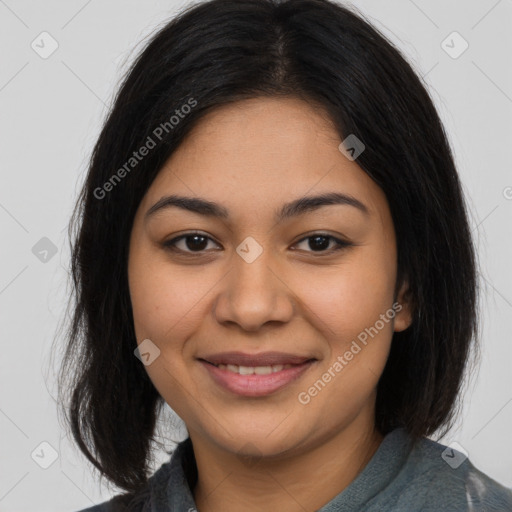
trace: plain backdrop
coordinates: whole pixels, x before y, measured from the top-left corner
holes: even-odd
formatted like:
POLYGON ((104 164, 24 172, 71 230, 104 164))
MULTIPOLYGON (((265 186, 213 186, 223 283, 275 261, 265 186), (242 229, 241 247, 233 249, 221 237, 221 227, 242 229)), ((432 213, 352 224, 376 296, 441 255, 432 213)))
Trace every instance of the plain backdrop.
MULTIPOLYGON (((108 499, 114 492, 100 486, 92 467, 78 451, 57 419, 54 369, 50 368, 50 349, 66 304, 69 255, 66 227, 82 180, 90 152, 121 76, 143 39, 189 2, 146 0, 78 0, 56 1, 0 0, 0 222, 2 238, 0 249, 0 313, 1 353, 0 362, 0 512, 73 511, 108 499)), ((512 346, 509 323, 512 317, 512 229, 512 175, 510 162, 512 97, 512 0, 435 1, 417 0, 362 0, 353 3, 402 50, 419 74, 424 76, 448 133, 471 209, 471 220, 480 258, 482 364, 478 373, 471 374, 457 426, 442 441, 445 445, 455 441, 467 451, 473 464, 499 482, 512 488, 512 346)), ((168 458, 162 451, 160 463, 168 458)))

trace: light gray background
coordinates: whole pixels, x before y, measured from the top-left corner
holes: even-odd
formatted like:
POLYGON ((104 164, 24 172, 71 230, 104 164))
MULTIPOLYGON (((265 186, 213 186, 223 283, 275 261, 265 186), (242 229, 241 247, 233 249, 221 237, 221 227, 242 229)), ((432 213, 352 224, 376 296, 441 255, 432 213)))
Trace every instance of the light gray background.
MULTIPOLYGON (((55 403, 55 378, 50 362, 50 347, 66 303, 66 270, 70 259, 65 230, 76 194, 82 181, 87 160, 121 73, 129 62, 138 43, 188 2, 79 0, 57 1, 0 0, 0 142, 1 146, 0 219, 2 238, 0 258, 1 372, 0 407, 0 511, 73 511, 104 500, 114 494, 96 483, 90 466, 68 439, 57 419, 55 403), (48 59, 42 59, 30 46, 43 30, 49 32, 60 46, 48 59), (45 236, 57 247, 57 253, 44 264, 31 250, 45 236), (51 450, 39 444, 47 441, 59 455, 49 469, 43 469, 30 457, 34 450, 48 463, 51 450)), ((512 94, 511 42, 512 38, 512 0, 451 1, 401 0, 391 1, 366 0, 354 2, 408 57, 420 75, 424 75, 448 132, 472 210, 472 223, 481 265, 483 362, 479 373, 471 376, 458 426, 442 442, 456 441, 468 451, 472 463, 502 484, 512 487, 512 393, 510 320, 512 316, 511 230, 512 206, 512 177, 510 161, 512 94), (469 48, 455 60, 440 45, 455 30, 469 43, 469 48)), ((462 46, 452 38, 447 41, 455 52, 462 46)))

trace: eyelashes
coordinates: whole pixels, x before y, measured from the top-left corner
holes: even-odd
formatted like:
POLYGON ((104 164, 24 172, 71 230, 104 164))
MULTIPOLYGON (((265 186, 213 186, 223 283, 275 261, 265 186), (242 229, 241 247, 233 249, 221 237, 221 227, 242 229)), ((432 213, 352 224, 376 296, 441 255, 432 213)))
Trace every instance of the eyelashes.
POLYGON ((190 239, 195 239, 195 243, 197 248, 201 249, 201 246, 203 246, 205 240, 214 242, 217 245, 211 238, 207 236, 200 233, 190 232, 192 233, 187 233, 165 242, 164 242, 163 246, 175 252, 188 253, 194 255, 198 255, 205 252, 204 250, 186 250, 178 248, 176 245, 179 241, 190 239))
MULTIPOLYGON (((174 253, 192 257, 202 256, 208 253, 215 252, 220 249, 210 250, 206 250, 210 241, 219 248, 219 245, 210 237, 204 234, 196 232, 189 232, 162 243, 163 247, 174 253), (182 241, 181 248, 176 245, 182 241)), ((316 257, 319 256, 331 255, 336 252, 354 245, 350 242, 341 239, 328 234, 319 232, 307 236, 295 243, 293 247, 305 243, 309 250, 305 249, 299 249, 316 257), (334 244, 331 248, 332 243, 334 244)))
MULTIPOLYGON (((321 233, 318 233, 305 237, 298 242, 298 244, 302 243, 308 240, 314 240, 314 243, 318 243, 318 240, 326 240, 328 241, 327 245, 329 246, 331 242, 335 243, 333 247, 327 251, 314 251, 316 250, 306 251, 307 252, 311 252, 314 254, 319 254, 323 253, 327 254, 331 254, 342 249, 354 245, 346 241, 340 239, 331 235, 321 233)), ((325 244, 320 244, 320 248, 326 245, 325 244)))

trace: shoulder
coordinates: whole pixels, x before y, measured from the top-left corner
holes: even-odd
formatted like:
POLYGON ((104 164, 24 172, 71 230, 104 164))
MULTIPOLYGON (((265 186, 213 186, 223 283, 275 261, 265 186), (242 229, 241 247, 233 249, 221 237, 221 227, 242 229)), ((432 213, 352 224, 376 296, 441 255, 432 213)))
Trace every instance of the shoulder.
POLYGON ((146 512, 153 502, 164 489, 169 476, 170 468, 170 461, 161 465, 161 467, 148 479, 146 484, 141 490, 136 493, 120 494, 115 496, 109 500, 93 506, 77 511, 78 512, 146 512))
POLYGON ((149 485, 137 494, 122 494, 115 496, 109 500, 85 509, 81 509, 79 512, 144 512, 150 509, 146 508, 150 505, 149 485))
POLYGON ((79 511, 77 512, 149 512, 149 510, 156 510, 161 511, 179 508, 184 503, 193 504, 193 498, 190 490, 188 476, 184 470, 191 465, 195 467, 193 448, 189 437, 179 443, 173 450, 167 453, 171 456, 169 461, 162 464, 158 470, 148 479, 144 487, 136 493, 118 495, 108 501, 79 511))
POLYGON ((407 483, 410 490, 409 495, 414 494, 416 500, 420 496, 424 505, 421 510, 428 511, 441 510, 458 512, 463 511, 483 510, 490 511, 512 511, 512 490, 500 484, 474 466, 466 455, 460 451, 427 438, 422 438, 415 443, 406 462, 402 480, 407 483))
POLYGON ((83 509, 77 512, 143 512, 144 502, 139 501, 135 506, 134 499, 134 495, 130 495, 118 495, 105 502, 83 509))

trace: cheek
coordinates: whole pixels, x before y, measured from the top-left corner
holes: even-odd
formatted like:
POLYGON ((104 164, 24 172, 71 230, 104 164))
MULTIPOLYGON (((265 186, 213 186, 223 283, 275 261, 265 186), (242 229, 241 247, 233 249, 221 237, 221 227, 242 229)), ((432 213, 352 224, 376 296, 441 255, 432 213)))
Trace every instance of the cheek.
POLYGON ((359 332, 372 325, 391 307, 393 301, 394 281, 394 273, 392 265, 386 265, 384 261, 376 261, 375 257, 365 258, 363 254, 359 254, 351 260, 335 267, 328 272, 323 269, 312 270, 309 274, 307 279, 302 279, 298 296, 303 299, 305 315, 309 310, 312 314, 311 321, 322 326, 326 338, 345 340, 349 337, 357 336, 359 332))
POLYGON ((392 339, 394 312, 390 309, 393 303, 394 279, 393 267, 362 257, 340 268, 328 276, 319 272, 316 278, 306 280, 310 284, 303 289, 303 297, 307 298, 308 309, 313 313, 311 322, 321 329, 326 341, 326 358, 301 390, 300 400, 310 418, 318 418, 318 429, 338 428, 340 422, 350 422, 369 401, 374 392, 386 363, 392 339))
POLYGON ((183 383, 187 381, 187 368, 184 362, 183 353, 187 347, 187 341, 205 314, 202 310, 207 292, 213 286, 212 279, 193 278, 190 271, 173 269, 168 262, 162 262, 157 256, 135 250, 131 255, 128 268, 130 292, 137 343, 149 338, 160 350, 160 354, 145 369, 158 392, 174 410, 182 411, 186 404, 185 396, 182 391, 183 383))
MULTIPOLYGON (((136 336, 139 343, 144 339, 149 338, 158 346, 164 355, 182 352, 189 349, 187 341, 205 320, 210 313, 212 293, 222 276, 208 269, 207 264, 203 267, 194 265, 186 266, 173 266, 160 254, 156 254, 150 250, 134 251, 130 258, 129 271, 130 294, 131 298, 136 336)), ((170 362, 178 360, 170 358, 170 362)))

